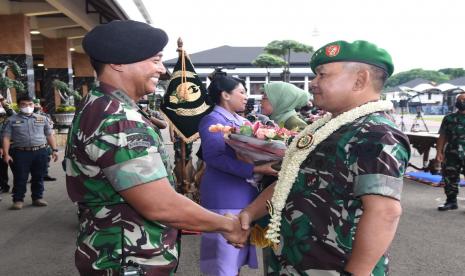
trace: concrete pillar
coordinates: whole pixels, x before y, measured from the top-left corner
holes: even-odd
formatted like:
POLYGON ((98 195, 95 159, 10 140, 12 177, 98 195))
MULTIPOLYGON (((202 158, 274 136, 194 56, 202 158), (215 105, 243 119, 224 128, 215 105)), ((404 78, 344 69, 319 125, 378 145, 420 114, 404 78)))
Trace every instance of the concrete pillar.
POLYGON ((58 92, 54 89, 52 84, 53 80, 57 79, 68 84, 71 88, 73 87, 72 76, 73 72, 71 68, 71 54, 69 50, 69 41, 65 38, 60 38, 54 39, 44 38, 43 44, 44 46, 44 60, 45 72, 43 82, 43 96, 46 101, 46 108, 51 114, 55 113, 55 108, 61 104, 61 99, 58 92))
POLYGON ((87 94, 95 81, 95 74, 93 69, 91 65, 89 57, 85 54, 77 53, 72 53, 72 60, 74 76, 73 81, 74 89, 80 92, 83 96, 87 95, 87 94))
POLYGON ((249 96, 251 95, 250 86, 250 76, 246 76, 245 81, 247 93, 248 97, 249 96))
MULTIPOLYGON (((15 61, 21 69, 21 75, 18 79, 24 84, 26 92, 33 96, 35 96, 33 63, 31 43, 29 20, 24 14, 15 14, 13 15, 0 15, 0 36, 3 40, 0 44, 0 60, 4 61, 11 60, 15 61)), ((10 89, 12 100, 14 103, 16 100, 17 91, 14 89, 10 89)), ((9 74, 10 77, 13 77, 13 74, 9 74)))

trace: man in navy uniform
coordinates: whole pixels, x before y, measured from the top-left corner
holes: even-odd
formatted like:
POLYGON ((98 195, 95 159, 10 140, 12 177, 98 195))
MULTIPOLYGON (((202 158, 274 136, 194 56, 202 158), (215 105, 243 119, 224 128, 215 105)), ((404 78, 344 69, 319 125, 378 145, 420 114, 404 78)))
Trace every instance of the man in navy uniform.
POLYGON ((43 178, 45 174, 47 162, 47 143, 51 146, 53 152, 52 157, 56 163, 58 158, 56 144, 52 129, 48 118, 42 115, 33 113, 34 107, 33 99, 28 95, 23 95, 18 98, 18 105, 20 108, 20 112, 8 118, 5 123, 3 129, 3 161, 11 165, 14 177, 12 194, 13 200, 13 204, 10 209, 14 210, 18 210, 22 209, 26 190, 26 184, 28 179, 28 175, 31 174, 31 192, 32 201, 34 206, 47 206, 48 204, 43 198, 44 185, 43 184, 43 178))

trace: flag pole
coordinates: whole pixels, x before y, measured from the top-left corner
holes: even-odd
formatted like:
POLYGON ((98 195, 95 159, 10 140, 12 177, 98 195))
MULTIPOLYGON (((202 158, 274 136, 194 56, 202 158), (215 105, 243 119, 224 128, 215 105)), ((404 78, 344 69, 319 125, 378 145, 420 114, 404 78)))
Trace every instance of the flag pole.
MULTIPOLYGON (((180 182, 181 186, 181 192, 182 194, 187 196, 187 194, 189 191, 189 183, 187 183, 186 161, 186 143, 182 137, 179 137, 181 141, 180 145, 181 147, 181 172, 180 176, 181 176, 180 182)), ((177 41, 177 46, 178 46, 177 50, 179 55, 179 58, 182 58, 183 54, 183 42, 180 36, 177 41)), ((183 71, 186 68, 182 68, 183 71)))

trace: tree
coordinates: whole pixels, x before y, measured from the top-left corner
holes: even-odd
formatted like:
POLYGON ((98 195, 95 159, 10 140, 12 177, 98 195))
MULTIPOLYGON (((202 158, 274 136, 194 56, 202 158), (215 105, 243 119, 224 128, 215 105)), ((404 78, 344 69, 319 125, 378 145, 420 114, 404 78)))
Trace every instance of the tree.
POLYGON ((80 95, 78 91, 75 90, 70 88, 66 83, 61 81, 57 79, 55 79, 52 83, 53 87, 58 90, 60 97, 63 101, 63 104, 62 104, 56 108, 56 112, 58 113, 67 112, 74 112, 75 110, 74 104, 71 104, 71 97, 74 100, 78 101, 82 100, 82 96, 80 95))
POLYGON ((268 82, 270 82, 270 73, 269 68, 272 67, 281 67, 285 65, 286 65, 286 61, 280 57, 278 56, 266 53, 261 53, 257 58, 252 61, 252 64, 259 67, 264 68, 267 70, 268 82))
POLYGON ((417 78, 421 78, 437 83, 443 82, 449 80, 449 76, 441 72, 430 70, 424 70, 417 68, 419 69, 414 69, 396 74, 390 77, 387 81, 385 87, 393 87, 404 83, 417 78))
POLYGON ((24 84, 20 81, 13 79, 8 76, 9 69, 15 77, 18 78, 22 76, 21 69, 16 62, 11 60, 5 61, 0 61, 0 92, 7 101, 11 102, 10 88, 14 88, 18 92, 24 92, 25 88, 24 84))
POLYGON ((440 69, 439 72, 444 73, 444 74, 449 76, 449 79, 453 79, 465 76, 465 70, 462 68, 443 68, 445 69, 440 69))
POLYGON ((314 51, 313 47, 298 42, 293 40, 274 40, 265 47, 264 51, 269 54, 281 57, 287 63, 284 65, 283 76, 283 81, 290 82, 290 72, 289 70, 291 55, 292 52, 297 53, 302 52, 309 53, 313 53, 314 51))

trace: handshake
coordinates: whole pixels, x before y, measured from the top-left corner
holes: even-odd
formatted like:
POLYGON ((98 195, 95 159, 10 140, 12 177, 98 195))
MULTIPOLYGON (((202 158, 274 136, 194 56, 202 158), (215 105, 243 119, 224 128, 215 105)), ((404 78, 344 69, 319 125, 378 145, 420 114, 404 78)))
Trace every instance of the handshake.
POLYGON ((242 211, 240 214, 236 215, 228 214, 224 214, 229 220, 226 226, 226 230, 221 232, 223 236, 228 242, 228 243, 237 248, 241 248, 245 246, 248 242, 249 237, 251 230, 250 225, 252 221, 249 215, 246 211, 242 211))

